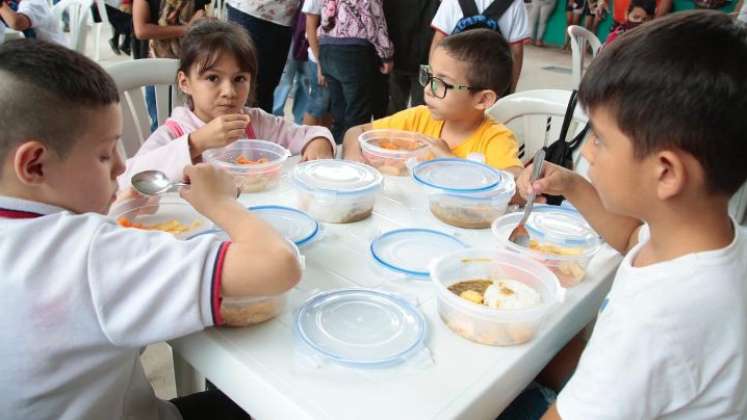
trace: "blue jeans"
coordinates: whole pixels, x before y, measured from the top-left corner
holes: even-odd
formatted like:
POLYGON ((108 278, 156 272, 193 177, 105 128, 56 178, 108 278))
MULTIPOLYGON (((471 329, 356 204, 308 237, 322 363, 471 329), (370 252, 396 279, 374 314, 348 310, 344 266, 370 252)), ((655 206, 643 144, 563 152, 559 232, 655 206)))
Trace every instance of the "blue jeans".
POLYGON ((150 128, 151 133, 155 131, 158 127, 157 109, 156 102, 155 90, 155 86, 145 86, 145 96, 146 104, 151 123, 150 128))
POLYGON ((228 21, 236 23, 245 28, 249 33, 257 49, 258 71, 256 79, 256 102, 259 107, 268 113, 272 113, 273 103, 273 93, 280 80, 287 58, 291 43, 292 35, 291 28, 256 18, 226 4, 228 21))
POLYGON ((379 61, 372 46, 352 45, 333 45, 325 44, 320 46, 320 64, 329 89, 334 120, 332 128, 333 135, 337 143, 341 143, 345 132, 353 126, 370 122, 376 106, 375 87, 380 85, 380 80, 377 76, 379 61))
POLYGON ((506 408, 496 420, 539 420, 554 402, 556 398, 556 393, 550 389, 543 386, 535 382, 533 382, 506 408))
POLYGON ((310 60, 306 62, 306 65, 310 84, 309 97, 305 112, 316 118, 321 118, 330 113, 331 111, 331 103, 329 89, 325 86, 319 85, 317 77, 317 64, 310 60))
MULTIPOLYGON (((305 61, 300 61, 289 58, 287 62, 280 82, 274 92, 273 103, 273 114, 279 116, 284 116, 285 103, 292 89, 294 93, 294 97, 292 110, 296 124, 301 124, 303 121, 303 116, 309 99, 310 77, 305 61)), ((314 73, 313 77, 317 77, 314 73)))

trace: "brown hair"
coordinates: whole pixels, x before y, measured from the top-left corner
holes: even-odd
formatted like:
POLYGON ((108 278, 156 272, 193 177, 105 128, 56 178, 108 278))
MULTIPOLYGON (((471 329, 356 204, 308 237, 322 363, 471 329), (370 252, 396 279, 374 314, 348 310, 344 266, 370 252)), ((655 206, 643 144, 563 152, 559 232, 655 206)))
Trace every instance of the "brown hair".
POLYGON ((721 11, 701 11, 677 12, 642 25, 605 48, 591 64, 579 88, 579 100, 588 111, 602 106, 613 115, 620 130, 631 139, 635 157, 641 159, 659 150, 675 148, 692 155, 703 168, 709 191, 732 195, 747 179, 747 71, 747 27, 721 11))
MULTIPOLYGON (((201 74, 213 67, 223 54, 230 54, 237 60, 240 70, 250 73, 250 92, 247 105, 253 103, 255 95, 258 65, 255 45, 247 31, 241 26, 231 23, 215 20, 203 20, 191 27, 182 39, 178 70, 188 75, 194 64, 199 63, 198 72, 201 74)), ((191 107, 191 98, 187 99, 191 107)))
POLYGON ((24 39, 6 42, 0 46, 0 124, 0 161, 4 160, 9 150, 22 142, 32 139, 42 142, 61 157, 65 157, 72 148, 77 140, 89 128, 90 116, 89 112, 97 108, 119 103, 119 95, 113 79, 97 64, 88 58, 63 46, 34 39, 24 39))

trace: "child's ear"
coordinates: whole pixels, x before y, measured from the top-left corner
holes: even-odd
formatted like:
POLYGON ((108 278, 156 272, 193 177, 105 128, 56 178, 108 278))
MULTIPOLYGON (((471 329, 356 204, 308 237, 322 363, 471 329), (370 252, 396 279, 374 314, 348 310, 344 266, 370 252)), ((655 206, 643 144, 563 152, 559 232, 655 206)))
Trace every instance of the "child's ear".
POLYGON ((688 182, 688 178, 691 174, 688 173, 688 167, 679 154, 669 150, 663 150, 656 153, 654 165, 655 165, 657 186, 656 189, 659 200, 666 200, 674 197, 681 193, 688 182))
POLYGON ((489 108, 497 101, 498 97, 496 93, 493 90, 485 89, 480 91, 475 94, 475 108, 481 111, 484 111, 489 108))
POLYGON ((31 185, 38 185, 45 181, 45 175, 48 164, 50 163, 51 151, 45 144, 35 140, 31 140, 23 143, 16 149, 13 159, 13 167, 18 180, 24 184, 31 185))
POLYGON ((177 72, 177 84, 179 88, 183 93, 187 95, 191 95, 191 89, 187 75, 182 71, 177 72))

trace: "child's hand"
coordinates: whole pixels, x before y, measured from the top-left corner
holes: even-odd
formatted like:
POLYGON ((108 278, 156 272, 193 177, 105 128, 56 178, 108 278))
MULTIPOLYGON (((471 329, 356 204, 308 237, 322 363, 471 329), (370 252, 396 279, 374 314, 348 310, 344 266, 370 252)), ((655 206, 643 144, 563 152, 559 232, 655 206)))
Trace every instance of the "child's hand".
POLYGON ((345 160, 359 162, 368 164, 367 160, 363 157, 359 143, 357 141, 353 142, 346 142, 343 145, 343 159, 345 160))
POLYGON ((180 188, 180 196, 190 203, 198 212, 208 216, 211 208, 216 207, 216 204, 229 200, 234 202, 237 195, 238 189, 234 182, 232 175, 220 168, 209 164, 199 164, 185 167, 184 172, 185 180, 190 183, 190 187, 180 188))
POLYGON ((437 158, 454 157, 454 156, 448 144, 442 139, 428 138, 429 146, 430 150, 435 156, 437 158))
POLYGON ((252 120, 247 114, 229 114, 217 117, 204 126, 189 134, 189 141, 192 158, 194 158, 201 155, 205 150, 223 147, 241 138, 246 137, 245 130, 252 120))
POLYGON ((392 72, 393 68, 393 61, 383 62, 379 69, 382 74, 389 74, 392 72))
POLYGON ((321 159, 330 159, 334 158, 333 149, 328 139, 321 137, 313 139, 305 146, 303 153, 303 161, 307 161, 321 159))
POLYGON ((539 178, 530 186, 529 181, 533 167, 532 163, 524 169, 517 179, 517 190, 525 200, 533 190, 538 197, 539 202, 545 201, 539 197, 541 194, 556 195, 566 195, 573 187, 574 182, 579 175, 570 170, 546 161, 543 167, 542 173, 539 178))

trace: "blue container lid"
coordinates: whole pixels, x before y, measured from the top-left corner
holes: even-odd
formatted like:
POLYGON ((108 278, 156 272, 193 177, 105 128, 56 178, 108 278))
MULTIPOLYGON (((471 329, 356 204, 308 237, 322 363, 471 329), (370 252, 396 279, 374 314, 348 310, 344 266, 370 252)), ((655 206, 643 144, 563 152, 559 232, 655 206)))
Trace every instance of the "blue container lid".
MULTIPOLYGON (((300 247, 313 241, 318 235, 320 231, 319 223, 308 214, 300 210, 288 207, 273 205, 264 205, 260 206, 249 207, 248 210, 269 224, 281 234, 285 238, 300 247)), ((214 229, 200 234, 216 234, 228 237, 222 230, 214 229)))
POLYGON ((546 242, 562 246, 589 248, 599 245, 599 237, 577 210, 569 208, 549 205, 537 205, 533 210, 526 223, 527 228, 531 238, 541 242, 546 242))
POLYGON ((447 158, 443 159, 436 159, 420 163, 413 170, 413 177, 417 182, 430 187, 456 193, 480 192, 494 188, 501 182, 502 177, 500 172, 489 166, 478 162, 456 158, 447 158))
POLYGON ((371 289, 339 289, 323 292, 312 297, 303 304, 297 313, 294 328, 299 339, 314 352, 333 361, 358 367, 379 367, 404 362, 423 348, 427 330, 427 324, 423 315, 414 305, 398 295, 371 289))
POLYGON ((370 251, 373 258, 380 265, 390 270, 411 276, 425 278, 429 277, 429 266, 430 262, 451 252, 467 248, 467 245, 455 237, 442 232, 426 229, 416 229, 412 228, 394 230, 383 234, 371 242, 370 251))

